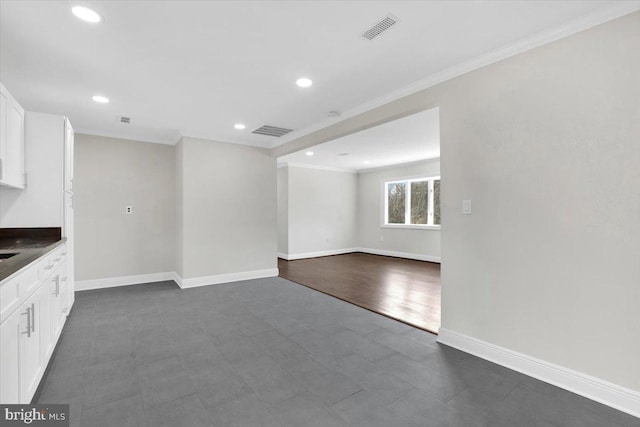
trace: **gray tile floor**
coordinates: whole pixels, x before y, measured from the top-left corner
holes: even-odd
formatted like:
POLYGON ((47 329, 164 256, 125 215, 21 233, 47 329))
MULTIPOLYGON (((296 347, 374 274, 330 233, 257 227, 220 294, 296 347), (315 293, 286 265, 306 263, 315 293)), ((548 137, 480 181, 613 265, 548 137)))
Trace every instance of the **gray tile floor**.
POLYGON ((41 403, 71 403, 71 426, 219 427, 286 426, 301 427, 364 426, 368 427, 437 426, 581 426, 640 426, 640 420, 528 377, 436 343, 435 336, 280 278, 272 278, 182 290, 171 282, 80 292, 37 400, 41 403))

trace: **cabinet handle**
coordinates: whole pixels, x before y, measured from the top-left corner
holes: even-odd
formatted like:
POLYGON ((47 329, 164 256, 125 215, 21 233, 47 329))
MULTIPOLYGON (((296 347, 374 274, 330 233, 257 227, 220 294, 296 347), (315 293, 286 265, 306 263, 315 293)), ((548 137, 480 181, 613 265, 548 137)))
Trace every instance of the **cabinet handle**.
POLYGON ((31 306, 31 319, 32 317, 31 324, 31 331, 35 333, 35 303, 32 303, 31 306))
POLYGON ((60 280, 59 276, 56 276, 55 281, 56 282, 55 287, 52 293, 53 295, 58 296, 60 292, 59 288, 60 286, 60 280))
POLYGON ((27 334, 28 339, 31 335, 31 316, 30 311, 31 313, 31 308, 29 307, 27 307, 26 312, 21 313, 22 315, 26 315, 27 317, 27 327, 26 331, 20 333, 23 334, 27 334))

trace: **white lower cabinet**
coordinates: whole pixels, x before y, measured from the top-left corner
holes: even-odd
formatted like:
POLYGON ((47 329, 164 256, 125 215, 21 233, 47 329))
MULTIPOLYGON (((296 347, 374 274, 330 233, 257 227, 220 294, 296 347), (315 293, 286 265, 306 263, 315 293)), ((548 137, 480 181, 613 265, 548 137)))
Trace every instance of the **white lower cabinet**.
MULTIPOLYGON (((60 249, 54 254, 30 267, 36 269, 35 274, 22 274, 14 280, 20 281, 15 288, 25 290, 26 295, 20 295, 21 304, 0 323, 0 378, 0 404, 19 403, 30 403, 38 387, 61 332, 71 307, 69 291, 73 289, 67 281, 67 267, 60 249), (37 284, 30 283, 31 278, 37 278, 37 284)), ((11 282, 0 284, 0 286, 12 286, 11 282)))
POLYGON ((42 308, 47 306, 46 302, 47 292, 46 286, 42 286, 23 305, 21 311, 21 321, 19 349, 20 360, 19 362, 21 398, 21 402, 26 402, 30 401, 37 388, 43 370, 42 357, 43 350, 48 343, 49 335, 48 331, 43 334, 45 328, 42 321, 46 319, 42 314, 42 308))
MULTIPOLYGON (((67 301, 68 297, 66 293, 66 288, 63 277, 66 266, 63 266, 58 274, 55 274, 53 278, 50 281, 51 296, 50 297, 50 332, 53 344, 57 341, 65 322, 67 310, 66 309, 67 301)), ((52 346, 51 351, 54 350, 52 346)))
POLYGON ((3 322, 0 328, 0 379, 0 403, 7 404, 16 404, 21 402, 19 387, 20 381, 19 374, 20 354, 19 347, 22 315, 21 310, 17 310, 3 322))

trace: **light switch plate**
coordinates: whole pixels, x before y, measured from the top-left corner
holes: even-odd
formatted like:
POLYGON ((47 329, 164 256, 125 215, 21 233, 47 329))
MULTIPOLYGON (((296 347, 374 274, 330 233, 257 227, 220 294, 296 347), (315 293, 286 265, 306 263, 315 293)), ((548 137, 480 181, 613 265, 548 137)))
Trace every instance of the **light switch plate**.
POLYGON ((471 200, 463 200, 462 203, 462 213, 468 215, 472 214, 471 213, 471 200))

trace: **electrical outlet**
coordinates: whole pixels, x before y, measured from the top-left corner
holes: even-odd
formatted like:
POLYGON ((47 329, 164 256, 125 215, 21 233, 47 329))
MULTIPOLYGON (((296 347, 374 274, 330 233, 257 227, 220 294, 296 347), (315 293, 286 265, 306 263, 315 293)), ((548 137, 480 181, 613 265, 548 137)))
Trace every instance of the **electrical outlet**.
POLYGON ((133 208, 132 210, 132 206, 126 206, 125 209, 125 213, 128 214, 132 214, 133 208))

